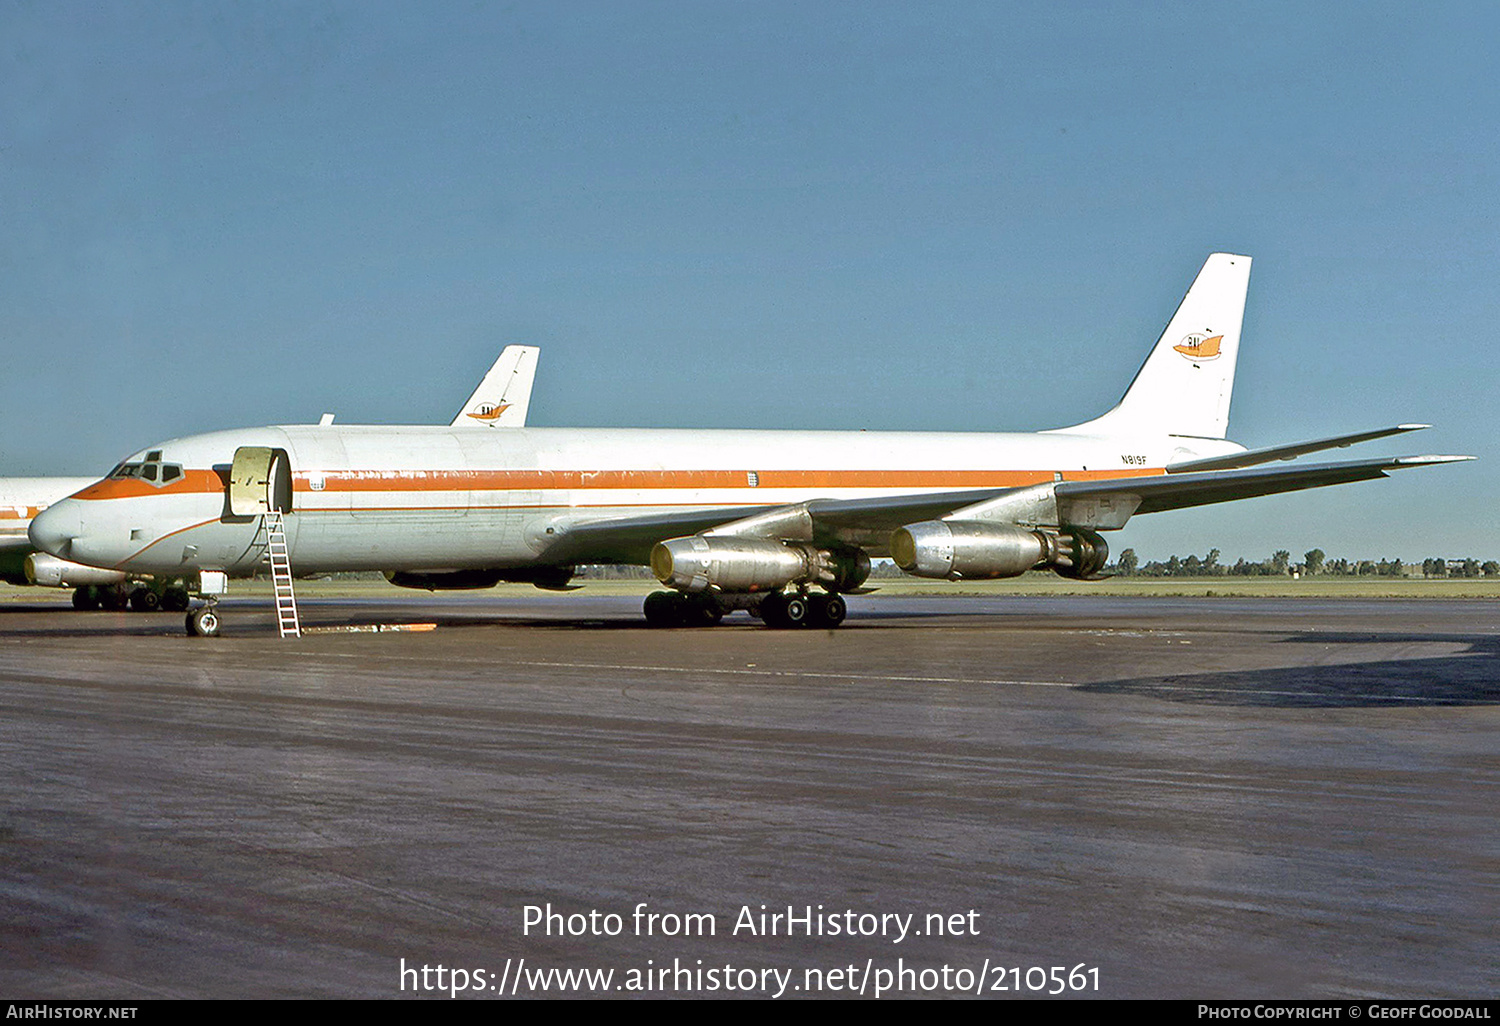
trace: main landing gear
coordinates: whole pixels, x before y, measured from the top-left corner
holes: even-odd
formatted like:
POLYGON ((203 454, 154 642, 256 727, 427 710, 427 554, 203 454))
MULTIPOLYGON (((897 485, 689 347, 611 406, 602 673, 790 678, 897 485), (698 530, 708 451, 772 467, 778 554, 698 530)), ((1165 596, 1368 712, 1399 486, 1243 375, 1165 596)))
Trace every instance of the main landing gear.
POLYGON ((655 628, 711 626, 719 624, 728 612, 741 607, 761 618, 768 627, 783 629, 806 627, 829 629, 838 627, 848 614, 844 598, 835 593, 774 592, 763 596, 690 594, 673 591, 656 591, 647 596, 644 603, 644 613, 648 625, 655 628))
POLYGON ((806 627, 830 629, 838 627, 847 615, 847 605, 840 595, 830 593, 813 593, 805 594, 793 592, 789 593, 773 593, 760 604, 760 616, 768 627, 783 629, 806 627))
POLYGON ((164 587, 142 583, 133 587, 127 585, 81 586, 74 590, 71 602, 76 610, 89 611, 102 608, 111 611, 122 611, 128 608, 136 612, 183 611, 189 607, 190 598, 188 590, 179 583, 164 587))
POLYGON ((648 625, 654 628, 701 626, 716 626, 726 613, 712 597, 700 595, 688 595, 672 591, 657 591, 648 595, 644 601, 643 610, 648 625))

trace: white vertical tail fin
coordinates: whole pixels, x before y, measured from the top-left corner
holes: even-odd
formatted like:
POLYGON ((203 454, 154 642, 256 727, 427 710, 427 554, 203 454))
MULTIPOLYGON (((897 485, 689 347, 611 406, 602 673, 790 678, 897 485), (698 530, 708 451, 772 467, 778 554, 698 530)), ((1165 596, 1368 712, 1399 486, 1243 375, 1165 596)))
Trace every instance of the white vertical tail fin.
POLYGON ((514 345, 507 346, 453 421, 451 426, 524 427, 538 360, 539 348, 529 346, 514 345))
POLYGON ((1105 435, 1169 435, 1225 439, 1251 263, 1251 257, 1217 252, 1209 256, 1153 350, 1116 407, 1102 417, 1063 431, 1105 435))

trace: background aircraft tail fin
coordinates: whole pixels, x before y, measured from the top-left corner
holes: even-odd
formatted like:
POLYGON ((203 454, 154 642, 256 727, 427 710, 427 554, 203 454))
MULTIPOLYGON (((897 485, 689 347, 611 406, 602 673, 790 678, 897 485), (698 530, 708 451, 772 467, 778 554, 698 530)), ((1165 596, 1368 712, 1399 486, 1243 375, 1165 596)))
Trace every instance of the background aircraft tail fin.
POLYGON ((1063 431, 1094 434, 1158 434, 1225 439, 1251 263, 1251 257, 1225 253, 1210 255, 1145 362, 1117 406, 1100 418, 1063 431))

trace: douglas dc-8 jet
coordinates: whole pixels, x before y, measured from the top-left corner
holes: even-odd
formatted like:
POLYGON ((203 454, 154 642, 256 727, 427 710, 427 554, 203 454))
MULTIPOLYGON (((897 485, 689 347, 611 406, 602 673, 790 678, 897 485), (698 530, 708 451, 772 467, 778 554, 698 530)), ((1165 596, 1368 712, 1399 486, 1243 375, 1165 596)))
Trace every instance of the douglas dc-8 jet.
POLYGON ((837 626, 847 613, 843 595, 861 590, 873 557, 890 557, 908 574, 951 580, 1016 576, 1039 566, 1079 580, 1099 577, 1109 551, 1101 533, 1121 528, 1134 515, 1381 477, 1389 471, 1470 457, 1418 456, 1267 467, 1306 454, 1417 429, 1406 425, 1251 451, 1225 439, 1251 259, 1215 253, 1207 261, 1121 401, 1103 417, 1038 434, 520 428, 502 432, 459 427, 289 426, 223 431, 162 442, 134 454, 99 481, 36 516, 29 537, 43 550, 63 558, 136 574, 201 576, 209 605, 188 615, 190 632, 215 633, 214 595, 225 577, 252 575, 266 557, 270 521, 283 523, 290 564, 297 574, 381 569, 394 584, 429 589, 486 587, 508 580, 561 589, 582 564, 647 564, 666 587, 645 599, 646 620, 656 626, 716 623, 729 610, 748 609, 773 627, 837 626))

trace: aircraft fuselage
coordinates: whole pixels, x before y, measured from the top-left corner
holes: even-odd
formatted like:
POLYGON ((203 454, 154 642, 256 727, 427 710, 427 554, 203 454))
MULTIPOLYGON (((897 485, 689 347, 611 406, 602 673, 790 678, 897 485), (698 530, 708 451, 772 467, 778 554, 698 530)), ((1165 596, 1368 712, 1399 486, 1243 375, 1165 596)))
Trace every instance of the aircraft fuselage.
POLYGON ((1239 451, 1235 443, 1211 439, 1095 437, 1075 434, 929 433, 657 429, 653 430, 521 428, 501 433, 471 429, 327 425, 272 427, 218 432, 162 442, 124 462, 129 466, 159 452, 158 463, 182 468, 171 482, 149 482, 137 476, 106 478, 52 509, 38 531, 51 538, 70 537, 70 558, 138 573, 182 573, 208 569, 250 575, 261 562, 264 538, 258 518, 232 515, 227 498, 228 471, 237 449, 254 445, 287 453, 291 488, 286 528, 293 566, 301 573, 353 570, 446 570, 519 567, 545 562, 552 523, 689 509, 779 506, 816 498, 856 498, 1161 474, 1167 462, 1239 451))

